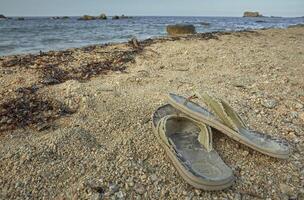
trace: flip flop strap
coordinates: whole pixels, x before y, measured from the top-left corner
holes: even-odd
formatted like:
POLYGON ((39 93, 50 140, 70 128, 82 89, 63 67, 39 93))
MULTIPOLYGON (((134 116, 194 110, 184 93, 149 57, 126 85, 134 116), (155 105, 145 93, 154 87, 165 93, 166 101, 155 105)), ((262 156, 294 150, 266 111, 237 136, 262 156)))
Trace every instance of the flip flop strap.
MULTIPOLYGON (((198 140, 206 149, 209 152, 213 149, 212 144, 212 132, 210 127, 206 125, 195 121, 198 124, 196 124, 200 129, 199 135, 198 136, 198 140)), ((157 128, 158 132, 160 137, 171 150, 173 145, 175 144, 167 137, 166 132, 167 132, 166 129, 167 120, 171 119, 172 118, 180 117, 182 116, 173 115, 169 115, 167 116, 162 118, 159 122, 157 128)), ((182 117, 187 118, 193 121, 195 120, 189 118, 185 116, 182 117)))
POLYGON ((203 100, 207 105, 218 117, 225 125, 236 131, 239 131, 240 128, 246 128, 246 126, 242 119, 234 110, 229 104, 222 100, 209 95, 207 93, 203 93, 205 94, 201 95, 203 100))

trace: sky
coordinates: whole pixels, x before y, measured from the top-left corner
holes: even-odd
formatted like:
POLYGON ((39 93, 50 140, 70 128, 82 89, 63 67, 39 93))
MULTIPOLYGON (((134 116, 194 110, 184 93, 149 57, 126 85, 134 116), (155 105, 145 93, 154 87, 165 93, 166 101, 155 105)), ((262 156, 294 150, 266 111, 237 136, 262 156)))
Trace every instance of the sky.
POLYGON ((140 16, 242 16, 244 11, 257 11, 266 16, 283 16, 287 17, 298 16, 304 16, 304 0, 86 0, 88 1, 82 0, 0 0, 0 14, 4 14, 6 16, 78 16, 86 14, 93 15, 98 15, 105 12, 108 15, 119 15, 123 14, 127 15, 140 16))

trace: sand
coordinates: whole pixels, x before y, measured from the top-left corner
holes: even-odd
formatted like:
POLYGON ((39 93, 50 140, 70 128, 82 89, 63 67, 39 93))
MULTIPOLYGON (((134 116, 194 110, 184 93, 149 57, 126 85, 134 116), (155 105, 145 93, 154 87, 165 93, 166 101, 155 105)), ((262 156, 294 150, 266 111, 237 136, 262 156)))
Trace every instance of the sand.
MULTIPOLYGON (((7 56, 0 58, 0 128, 0 199, 181 199, 303 199, 304 193, 304 62, 304 27, 287 28, 229 33, 202 34, 177 38, 163 38, 144 41, 138 45, 126 43, 107 45, 99 45, 83 48, 69 49, 65 51, 42 53, 38 55, 7 56), (229 102, 240 114, 251 128, 287 140, 293 151, 291 157, 286 160, 272 158, 241 145, 219 132, 214 131, 214 146, 228 166, 233 169, 236 178, 235 185, 223 191, 213 192, 197 190, 188 185, 178 174, 162 149, 152 132, 150 116, 157 107, 167 102, 166 96, 169 91, 186 96, 200 93, 207 91, 229 102)), ((197 99, 198 104, 203 102, 197 99)))

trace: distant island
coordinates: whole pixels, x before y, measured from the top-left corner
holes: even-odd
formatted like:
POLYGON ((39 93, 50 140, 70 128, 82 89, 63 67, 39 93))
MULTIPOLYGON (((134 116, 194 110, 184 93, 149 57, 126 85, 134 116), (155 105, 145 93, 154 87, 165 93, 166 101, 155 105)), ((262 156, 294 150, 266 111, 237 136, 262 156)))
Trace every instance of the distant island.
POLYGON ((243 15, 243 17, 262 17, 264 16, 259 13, 259 12, 245 11, 243 15))
MULTIPOLYGON (((100 19, 101 20, 105 20, 109 18, 105 15, 107 14, 102 14, 98 16, 85 15, 79 18, 78 20, 96 20, 100 19)), ((113 20, 122 19, 127 19, 132 17, 126 16, 124 14, 120 16, 116 15, 112 17, 113 20)))

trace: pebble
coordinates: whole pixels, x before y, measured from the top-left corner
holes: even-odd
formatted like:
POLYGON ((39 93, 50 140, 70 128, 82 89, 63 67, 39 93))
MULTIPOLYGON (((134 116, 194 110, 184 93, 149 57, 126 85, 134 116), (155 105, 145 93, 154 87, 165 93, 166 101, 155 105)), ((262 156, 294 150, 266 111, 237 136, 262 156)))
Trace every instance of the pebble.
POLYGON ((152 174, 150 178, 151 178, 152 182, 153 182, 157 181, 157 177, 156 174, 152 174))
POLYGON ((302 112, 299 114, 299 118, 304 122, 304 112, 302 112))
POLYGON ((141 184, 136 184, 134 188, 134 189, 137 194, 141 194, 141 195, 145 193, 145 189, 143 185, 141 184))
POLYGON ((248 157, 249 152, 245 150, 242 152, 242 155, 246 157, 247 155, 248 157))
POLYGON ((109 193, 112 194, 116 193, 119 189, 119 188, 120 187, 115 184, 110 184, 109 189, 109 193))
POLYGON ((115 196, 119 199, 125 198, 124 197, 124 195, 122 191, 118 191, 120 192, 115 193, 115 196))
POLYGON ((282 183, 280 183, 279 187, 281 191, 283 194, 292 195, 293 189, 292 187, 286 184, 282 183))

